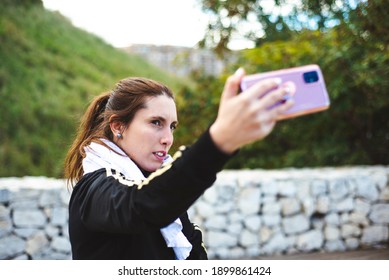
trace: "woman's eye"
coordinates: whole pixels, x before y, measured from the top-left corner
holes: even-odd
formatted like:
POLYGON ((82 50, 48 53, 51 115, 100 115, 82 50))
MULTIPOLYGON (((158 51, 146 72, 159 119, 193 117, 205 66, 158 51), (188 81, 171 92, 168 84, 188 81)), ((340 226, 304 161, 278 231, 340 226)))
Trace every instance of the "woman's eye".
POLYGON ((172 131, 176 130, 177 126, 175 125, 171 125, 170 127, 172 131))
POLYGON ((161 126, 162 124, 160 120, 153 120, 151 123, 157 126, 161 126))

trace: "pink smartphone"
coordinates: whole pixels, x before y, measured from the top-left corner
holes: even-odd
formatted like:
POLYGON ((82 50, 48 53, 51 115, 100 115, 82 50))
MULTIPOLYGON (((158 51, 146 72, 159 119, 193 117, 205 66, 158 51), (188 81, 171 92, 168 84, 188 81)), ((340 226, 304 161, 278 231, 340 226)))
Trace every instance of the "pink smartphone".
POLYGON ((294 83, 296 89, 295 94, 293 97, 294 101, 294 105, 278 119, 286 119, 308 114, 314 113, 328 109, 330 105, 329 97, 326 88, 324 79, 320 67, 313 64, 304 66, 256 74, 244 76, 241 82, 241 90, 244 91, 260 80, 268 78, 281 78, 283 83, 289 81, 294 83))

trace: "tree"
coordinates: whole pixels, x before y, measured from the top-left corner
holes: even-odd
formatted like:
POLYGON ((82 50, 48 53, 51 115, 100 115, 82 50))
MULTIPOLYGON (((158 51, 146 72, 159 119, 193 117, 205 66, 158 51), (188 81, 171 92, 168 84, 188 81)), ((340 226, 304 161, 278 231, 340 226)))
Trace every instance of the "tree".
MULTIPOLYGON (((331 6, 327 10, 323 8, 335 1, 308 1, 303 1, 306 6, 304 15, 315 18, 317 27, 297 29, 295 25, 288 23, 289 31, 285 32, 290 38, 271 40, 266 37, 255 48, 242 51, 239 66, 244 66, 248 73, 260 72, 313 63, 319 64, 323 70, 332 105, 328 111, 278 123, 277 129, 265 140, 242 149, 240 156, 235 158, 230 164, 230 168, 276 168, 292 166, 299 167, 330 165, 334 166, 356 164, 389 164, 389 100, 387 92, 389 85, 389 35, 386 31, 389 27, 386 17, 389 13, 389 6, 382 0, 359 1, 357 6, 341 6, 347 8, 347 12, 341 13, 338 6, 331 6), (322 8, 313 13, 316 8, 307 4, 319 2, 322 8), (324 19, 327 12, 328 18, 324 19)), ((233 71, 238 65, 232 65, 229 72, 233 71)), ((259 1, 240 1, 246 3, 259 1)), ((237 6, 238 1, 232 1, 237 6)), ((287 23, 286 17, 283 22, 287 23)))
POLYGON ((218 0, 201 0, 202 8, 210 17, 208 29, 200 46, 207 46, 213 48, 220 54, 226 51, 231 40, 235 37, 240 37, 252 41, 257 47, 265 42, 290 39, 295 34, 305 29, 324 31, 349 19, 349 13, 357 6, 354 4, 363 3, 363 0, 357 0, 353 1, 349 0, 340 1, 336 0, 302 0, 296 4, 292 4, 286 0, 236 0, 232 1, 218 0))

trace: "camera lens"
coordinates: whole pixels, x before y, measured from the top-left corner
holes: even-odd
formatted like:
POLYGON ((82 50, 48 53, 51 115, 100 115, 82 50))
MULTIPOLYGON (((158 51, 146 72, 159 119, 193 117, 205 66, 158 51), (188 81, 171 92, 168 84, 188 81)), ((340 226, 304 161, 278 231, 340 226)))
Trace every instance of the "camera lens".
POLYGON ((318 81, 319 79, 318 73, 316 71, 313 71, 309 72, 303 73, 303 77, 305 82, 308 83, 313 83, 318 81))

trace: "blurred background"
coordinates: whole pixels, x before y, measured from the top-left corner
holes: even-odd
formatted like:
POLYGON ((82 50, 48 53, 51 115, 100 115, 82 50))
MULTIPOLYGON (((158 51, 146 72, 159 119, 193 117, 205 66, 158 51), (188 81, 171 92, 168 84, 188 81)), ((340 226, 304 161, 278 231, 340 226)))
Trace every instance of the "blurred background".
POLYGON ((269 0, 117 1, 0 0, 0 177, 33 175, 62 178, 63 159, 76 131, 80 117, 93 97, 112 88, 118 80, 130 76, 145 76, 165 83, 175 91, 178 107, 180 125, 175 134, 175 147, 191 144, 210 124, 216 116, 219 98, 226 78, 239 67, 245 67, 247 74, 315 63, 322 67, 332 105, 328 111, 282 122, 266 140, 247 146, 227 167, 232 169, 367 165, 389 165, 389 22, 387 18, 389 6, 386 0, 269 0))

